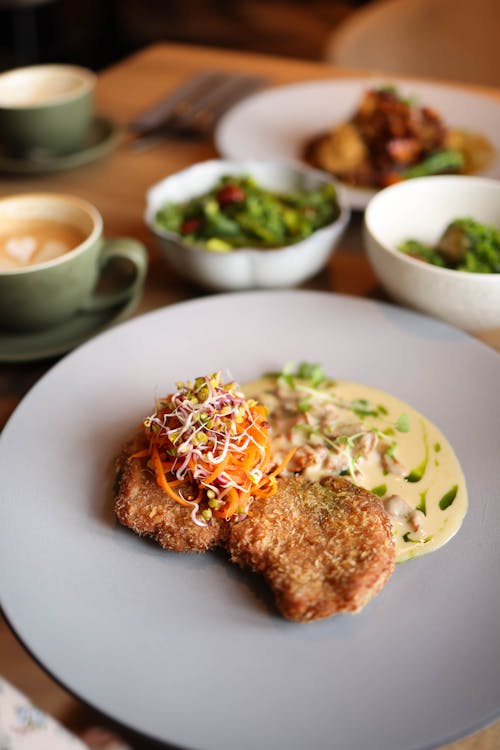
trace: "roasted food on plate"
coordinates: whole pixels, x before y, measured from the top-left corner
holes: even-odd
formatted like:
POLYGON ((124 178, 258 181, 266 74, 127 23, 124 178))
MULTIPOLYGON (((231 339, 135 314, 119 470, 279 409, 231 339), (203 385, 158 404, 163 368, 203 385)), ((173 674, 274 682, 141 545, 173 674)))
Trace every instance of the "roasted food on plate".
POLYGON ((123 448, 116 461, 115 510, 119 521, 140 535, 152 537, 164 548, 181 552, 200 552, 221 546, 233 562, 262 574, 272 589, 278 609, 287 619, 302 622, 360 610, 388 581, 397 562, 437 549, 458 530, 467 507, 465 482, 457 460, 443 435, 427 420, 404 403, 373 388, 326 379, 321 367, 303 364, 240 387, 233 381, 224 383, 220 372, 177 384, 178 390, 157 402, 155 410, 123 448))
POLYGON ((449 173, 468 174, 481 171, 489 164, 494 154, 494 149, 487 139, 479 134, 467 132, 444 122, 442 117, 435 109, 403 96, 394 86, 386 86, 366 91, 356 110, 348 121, 333 125, 330 132, 320 134, 305 145, 305 160, 314 166, 331 173, 347 184, 369 188, 382 188, 398 181, 415 177, 449 173))

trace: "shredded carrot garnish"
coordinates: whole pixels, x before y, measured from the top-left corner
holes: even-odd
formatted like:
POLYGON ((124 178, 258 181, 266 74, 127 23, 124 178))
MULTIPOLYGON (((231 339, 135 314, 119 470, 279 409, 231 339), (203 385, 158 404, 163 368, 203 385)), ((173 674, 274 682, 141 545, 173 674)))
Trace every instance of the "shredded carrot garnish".
POLYGON ((213 514, 225 519, 248 514, 253 497, 271 497, 277 490, 276 476, 284 469, 293 451, 270 474, 271 458, 271 443, 266 409, 253 399, 247 399, 234 382, 223 383, 219 372, 198 378, 193 382, 177 384, 178 390, 157 402, 155 412, 145 420, 144 427, 149 446, 146 452, 140 451, 134 456, 141 457, 147 454, 158 484, 172 499, 193 509, 192 518, 195 523, 206 526, 213 514), (194 501, 183 498, 183 488, 175 490, 180 484, 191 485, 194 501))
POLYGON ((269 475, 270 477, 274 477, 280 474, 286 467, 296 452, 298 446, 295 446, 288 452, 280 463, 269 475))
POLYGON ((191 507, 192 503, 185 500, 172 489, 166 478, 161 462, 157 446, 153 443, 151 451, 151 460, 153 468, 155 472, 156 480, 159 486, 174 500, 182 505, 191 507))
POLYGON ((149 456, 149 449, 145 449, 141 450, 134 453, 130 456, 131 459, 144 457, 149 456))

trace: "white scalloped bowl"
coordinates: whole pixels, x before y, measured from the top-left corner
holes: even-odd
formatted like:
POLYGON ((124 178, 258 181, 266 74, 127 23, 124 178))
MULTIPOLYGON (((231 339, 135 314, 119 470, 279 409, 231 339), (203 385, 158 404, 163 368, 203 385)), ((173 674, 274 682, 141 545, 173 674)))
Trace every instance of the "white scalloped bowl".
POLYGON ((470 217, 484 224, 500 227, 500 181, 487 178, 449 175, 418 178, 393 185, 377 193, 370 201, 365 212, 363 232, 366 252, 375 273, 387 293, 397 302, 445 321, 470 332, 476 332, 500 326, 500 273, 485 274, 464 272, 441 268, 412 258, 398 251, 398 246, 407 239, 416 239, 429 244, 435 243, 451 221, 457 218, 470 217))
POLYGON ((145 221, 156 238, 164 258, 179 274, 203 288, 216 291, 239 290, 253 288, 275 288, 295 286, 312 277, 325 267, 349 221, 350 212, 342 203, 341 192, 336 182, 322 172, 304 167, 269 161, 245 161, 209 160, 194 165, 168 177, 151 187, 147 194, 145 221), (326 183, 336 184, 341 212, 336 221, 316 231, 308 238, 298 243, 275 249, 242 248, 222 253, 209 250, 191 245, 178 236, 159 227, 155 221, 156 212, 167 202, 181 203, 212 189, 217 180, 224 175, 251 175, 259 185, 269 189, 283 192, 312 189, 326 183))

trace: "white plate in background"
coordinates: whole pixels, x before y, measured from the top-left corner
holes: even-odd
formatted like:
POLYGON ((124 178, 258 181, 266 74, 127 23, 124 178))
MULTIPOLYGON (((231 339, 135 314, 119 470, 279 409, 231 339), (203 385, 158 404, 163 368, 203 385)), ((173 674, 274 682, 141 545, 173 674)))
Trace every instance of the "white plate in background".
MULTIPOLYGON (((215 133, 216 148, 225 159, 267 159, 303 162, 302 155, 306 143, 316 136, 349 119, 357 108, 366 89, 382 85, 394 85, 403 96, 416 97, 421 105, 428 105, 438 112, 447 126, 471 131, 485 136, 496 149, 496 157, 482 175, 500 179, 500 101, 477 92, 456 86, 413 79, 403 79, 380 75, 358 79, 327 79, 274 87, 252 95, 233 107, 221 118, 215 133)), ((375 191, 367 189, 344 186, 343 191, 344 203, 353 209, 364 209, 375 191)))

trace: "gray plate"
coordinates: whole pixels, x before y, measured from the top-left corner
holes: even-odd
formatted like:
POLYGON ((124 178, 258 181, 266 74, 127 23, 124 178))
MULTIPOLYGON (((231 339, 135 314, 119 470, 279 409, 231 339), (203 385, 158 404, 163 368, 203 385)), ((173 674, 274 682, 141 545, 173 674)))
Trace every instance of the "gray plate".
POLYGON ((500 569, 500 463, 497 458, 500 441, 500 356, 482 344, 446 325, 393 306, 330 294, 302 291, 223 294, 162 309, 113 328, 65 357, 34 387, 15 412, 0 438, 0 590, 2 606, 15 631, 40 662, 71 691, 116 719, 152 737, 195 750, 305 750, 367 750, 420 750, 444 744, 484 725, 500 715, 500 602, 495 577, 500 569), (172 389, 175 381, 224 367, 242 382, 291 360, 321 362, 332 376, 368 383, 407 401, 435 422, 450 441, 463 465, 471 507, 460 532, 440 551, 398 567, 385 589, 361 612, 305 625, 286 622, 277 614, 263 585, 216 554, 186 555, 171 554, 115 525, 110 500, 113 457, 122 441, 151 408, 155 397, 172 389))

